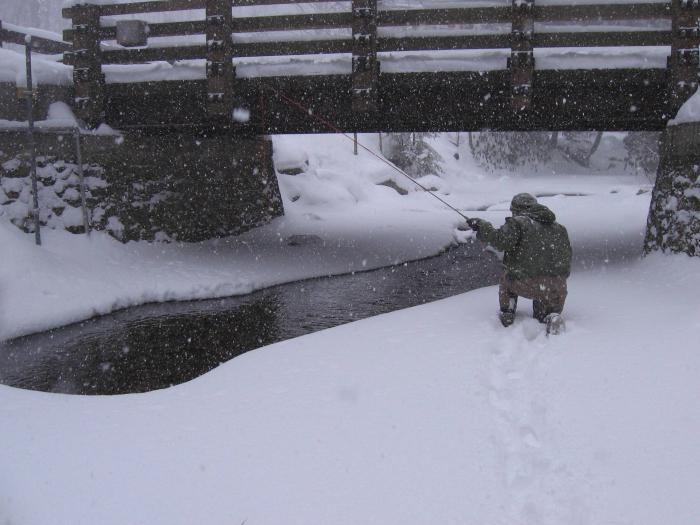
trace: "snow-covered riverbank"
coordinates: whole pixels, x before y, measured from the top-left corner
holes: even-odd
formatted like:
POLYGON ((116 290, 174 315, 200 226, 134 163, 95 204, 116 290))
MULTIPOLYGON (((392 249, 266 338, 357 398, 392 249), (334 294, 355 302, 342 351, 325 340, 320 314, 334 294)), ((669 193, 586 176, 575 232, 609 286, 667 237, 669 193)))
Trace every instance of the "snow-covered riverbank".
MULTIPOLYGON (((546 338, 540 325, 529 318, 529 301, 522 301, 516 325, 506 330, 497 322, 497 288, 489 287, 449 299, 345 325, 249 352, 190 382, 148 394, 85 397, 38 393, 0 386, 0 522, 24 523, 119 524, 412 524, 439 523, 524 525, 599 524, 696 525, 700 509, 695 489, 700 485, 700 355, 696 350, 700 324, 700 271, 696 258, 658 255, 623 265, 605 265, 605 257, 640 247, 649 200, 647 180, 632 176, 489 176, 456 159, 447 161, 443 177, 429 179, 450 202, 467 213, 502 222, 511 195, 521 191, 552 195, 542 199, 569 229, 576 253, 598 253, 604 264, 572 275, 565 313, 569 330, 557 337, 546 338)), ((39 248, 0 217, 0 290, 1 336, 16 335, 142 302, 244 293, 254 288, 305 277, 360 270, 433 254, 455 240, 459 218, 427 195, 412 190, 405 196, 380 183, 396 177, 386 167, 322 137, 305 153, 294 138, 277 139, 278 162, 306 166, 300 175, 280 175, 287 216, 237 239, 197 245, 120 244, 100 234, 89 238, 45 231, 45 247, 39 248)))
POLYGON ((526 300, 514 327, 503 330, 496 317, 496 289, 492 287, 426 305, 346 325, 250 352, 191 382, 153 393, 112 397, 83 397, 36 393, 0 386, 0 520, 15 523, 124 524, 354 523, 597 524, 695 525, 700 508, 695 489, 700 485, 700 393, 700 355, 692 342, 700 331, 700 273, 694 258, 655 256, 633 265, 579 273, 571 277, 567 333, 546 339, 541 326, 530 319, 526 300))

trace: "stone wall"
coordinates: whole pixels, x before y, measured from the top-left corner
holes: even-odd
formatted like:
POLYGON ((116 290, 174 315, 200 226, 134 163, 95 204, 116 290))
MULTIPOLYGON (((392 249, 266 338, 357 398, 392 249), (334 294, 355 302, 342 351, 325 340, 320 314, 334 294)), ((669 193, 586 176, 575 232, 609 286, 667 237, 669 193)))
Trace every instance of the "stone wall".
MULTIPOLYGON (((37 175, 41 226, 55 229, 64 229, 72 233, 84 233, 80 194, 80 183, 73 145, 73 138, 69 135, 60 137, 37 136, 37 175)), ((29 158, 25 150, 25 137, 23 133, 0 135, 0 213, 25 232, 33 232, 34 224, 30 214, 32 205, 31 180, 29 173, 29 158)), ((107 186, 103 178, 104 170, 99 166, 92 163, 83 165, 86 187, 86 202, 94 217, 98 219, 102 211, 100 204, 104 198, 107 186)))
POLYGON ((649 212, 645 242, 645 252, 657 251, 686 253, 692 256, 700 256, 700 123, 688 123, 668 127, 661 137, 660 157, 661 157, 649 212))
POLYGON ((197 241, 240 233, 265 223, 282 213, 281 200, 272 162, 272 144, 270 140, 258 137, 246 138, 223 136, 207 137, 176 133, 150 135, 130 133, 119 146, 102 152, 99 163, 105 170, 105 179, 110 188, 109 197, 105 203, 105 225, 123 240, 142 239, 169 239, 185 241, 197 241))
MULTIPOLYGON (((132 132, 120 137, 85 137, 83 151, 90 221, 93 228, 107 231, 120 240, 175 240, 191 242, 236 234, 267 222, 283 213, 280 195, 272 162, 272 144, 269 139, 258 137, 245 138, 226 136, 194 136, 188 133, 148 134, 132 132)), ((83 232, 79 203, 79 188, 72 137, 41 136, 38 147, 39 159, 38 168, 41 224, 77 233, 83 232)), ((20 133, 12 139, 0 136, 0 212, 25 231, 32 231, 33 225, 29 217, 31 195, 28 164, 22 137, 20 133)))

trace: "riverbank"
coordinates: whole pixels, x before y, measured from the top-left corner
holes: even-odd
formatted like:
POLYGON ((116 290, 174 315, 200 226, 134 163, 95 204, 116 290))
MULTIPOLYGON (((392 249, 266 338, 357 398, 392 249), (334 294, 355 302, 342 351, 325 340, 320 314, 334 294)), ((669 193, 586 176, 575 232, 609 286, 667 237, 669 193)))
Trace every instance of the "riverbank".
MULTIPOLYGON (((362 151, 357 157, 341 136, 318 136, 311 145, 302 137, 276 137, 275 162, 282 169, 296 168, 304 171, 296 175, 279 174, 286 215, 270 224, 234 238, 198 244, 166 243, 120 243, 100 232, 89 237, 44 229, 42 248, 34 247, 32 235, 23 234, 0 215, 0 246, 5 254, 0 260, 0 340, 53 328, 127 307, 154 302, 211 298, 243 294, 277 284, 308 278, 366 270, 435 255, 463 236, 455 232, 461 218, 429 195, 418 191, 385 165, 362 151), (389 180, 411 189, 404 195, 384 184, 389 180)), ((645 178, 622 173, 615 175, 570 175, 564 174, 508 176, 482 173, 469 158, 465 147, 460 162, 443 152, 445 173, 422 181, 466 214, 503 222, 511 195, 520 191, 551 195, 542 199, 567 227, 578 249, 602 260, 613 251, 641 248, 649 197, 650 184, 645 178)), ((371 147, 376 138, 365 137, 371 147)))
POLYGON ((152 393, 109 397, 44 394, 0 386, 0 520, 23 523, 124 524, 333 523, 337 525, 361 523, 578 524, 629 523, 694 525, 700 509, 694 490, 700 483, 698 390, 700 358, 694 343, 700 330, 700 274, 695 260, 684 256, 654 256, 630 265, 578 273, 571 278, 566 313, 569 329, 561 336, 546 338, 541 325, 529 318, 529 302, 523 300, 515 326, 505 330, 497 322, 495 287, 337 327, 249 352, 188 383, 152 393))

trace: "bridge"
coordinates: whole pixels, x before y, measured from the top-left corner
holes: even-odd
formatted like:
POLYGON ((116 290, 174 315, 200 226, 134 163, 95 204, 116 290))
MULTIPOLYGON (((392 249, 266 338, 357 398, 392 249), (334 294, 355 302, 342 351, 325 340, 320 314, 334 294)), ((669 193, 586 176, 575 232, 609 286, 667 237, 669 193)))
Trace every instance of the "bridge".
POLYGON ((659 130, 697 87, 700 6, 697 0, 647 1, 640 3, 571 2, 522 0, 481 2, 438 9, 394 9, 389 1, 357 0, 342 3, 344 11, 331 10, 317 0, 305 2, 306 14, 290 14, 283 4, 300 4, 282 0, 161 0, 123 4, 75 5, 62 11, 73 23, 63 36, 74 48, 65 54, 65 62, 74 66, 75 103, 78 114, 89 124, 104 121, 117 128, 180 127, 230 128, 243 133, 312 133, 329 131, 328 126, 308 114, 320 116, 347 131, 554 130, 659 130), (158 61, 171 64, 161 75, 143 65, 158 61), (231 118, 237 108, 244 110, 245 122, 231 118), (291 99, 306 109, 306 114, 289 104, 291 99))
MULTIPOLYGON (((33 94, 40 111, 56 100, 67 101, 86 130, 106 123, 122 132, 118 143, 87 148, 87 155, 104 171, 109 195, 99 202, 101 227, 124 223, 122 239, 156 238, 164 233, 180 240, 199 240, 242 231, 283 213, 272 165, 271 134, 291 133, 409 131, 663 130, 698 87, 700 31, 700 0, 571 0, 480 0, 474 3, 444 0, 439 8, 408 8, 397 0, 352 0, 341 2, 270 0, 154 0, 120 3, 75 0, 62 14, 72 21, 61 42, 35 33, 31 43, 37 52, 62 54, 65 81, 53 86, 39 86, 33 94)), ((646 247, 700 254, 700 201, 695 201, 700 154, 700 130, 697 125, 677 126, 663 133, 661 165, 652 202, 646 247), (676 210, 685 210, 698 219, 679 221, 676 210)), ((22 121, 22 89, 14 98, 15 86, 0 81, 0 118, 22 121)), ((0 23, 0 42, 23 43, 22 28, 0 23)), ((49 150, 61 157, 60 142, 49 150)))

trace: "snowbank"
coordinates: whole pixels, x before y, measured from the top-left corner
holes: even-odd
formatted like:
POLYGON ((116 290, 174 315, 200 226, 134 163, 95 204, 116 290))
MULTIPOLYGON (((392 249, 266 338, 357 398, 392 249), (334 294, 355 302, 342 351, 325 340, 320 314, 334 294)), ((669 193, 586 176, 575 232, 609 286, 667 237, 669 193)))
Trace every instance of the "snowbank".
MULTIPOLYGON (((0 522, 99 524, 363 523, 584 524, 629 523, 695 525, 700 507, 694 488, 700 486, 699 409, 700 355, 693 344, 700 330, 700 271, 694 258, 655 255, 630 266, 610 265, 572 275, 566 311, 568 332, 548 339, 528 314, 529 301, 522 301, 516 324, 506 331, 497 320, 497 289, 490 287, 431 304, 346 325, 250 352, 189 383, 146 394, 105 397, 78 397, 0 388, 0 522)), ((278 175, 287 216, 240 237, 200 244, 120 244, 105 235, 81 236, 46 230, 42 248, 0 216, 0 338, 24 334, 142 302, 230 295, 289 280, 359 270, 434 254, 453 241, 459 217, 365 152, 353 156, 351 143, 335 135, 275 138, 275 162, 289 173, 278 175), (308 235, 318 235, 320 243, 290 242, 308 235)), ((576 254, 615 259, 614 252, 641 246, 649 200, 647 180, 629 175, 485 174, 474 164, 464 140, 458 147, 445 134, 431 143, 445 160, 442 176, 427 176, 441 196, 467 213, 502 223, 512 194, 530 190, 551 207, 570 231, 576 254)), ((375 136, 360 136, 361 141, 378 150, 375 136)))
POLYGON ((700 331, 700 271, 692 258, 656 256, 630 267, 574 275, 567 306, 568 332, 547 340, 540 325, 527 317, 527 303, 512 328, 502 329, 496 318, 496 288, 486 288, 434 303, 346 325, 250 352, 189 383, 147 394, 106 397, 73 397, 0 387, 0 502, 0 520, 24 523, 133 524, 330 523, 338 525, 362 523, 584 524, 625 523, 695 525, 700 511, 696 488, 700 486, 699 409, 700 355, 689 341, 700 331))
POLYGON ((284 218, 250 234, 217 242, 198 244, 151 245, 144 243, 121 244, 105 234, 96 233, 90 238, 57 231, 43 230, 43 247, 35 247, 31 236, 22 233, 0 216, 0 244, 11 257, 3 257, 0 265, 0 339, 42 330, 134 305, 158 301, 210 298, 242 294, 279 283, 319 276, 365 270, 432 255, 452 243, 452 230, 458 221, 446 212, 438 213, 425 222, 421 213, 390 213, 364 206, 357 210, 365 217, 348 225, 348 216, 331 212, 284 218), (323 243, 311 246, 289 246, 288 238, 300 234, 321 236, 323 243))
MULTIPOLYGON (((64 65, 58 61, 62 55, 51 56, 34 54, 32 58, 32 78, 34 85, 44 84, 70 86, 73 82, 72 67, 64 65)), ((24 54, 6 49, 0 48, 0 82, 11 82, 21 87, 26 87, 26 66, 24 54)))

